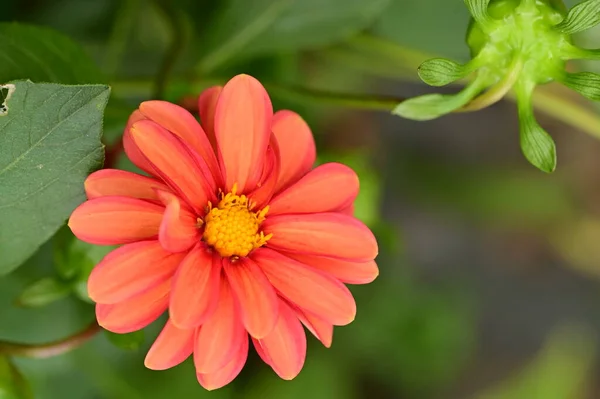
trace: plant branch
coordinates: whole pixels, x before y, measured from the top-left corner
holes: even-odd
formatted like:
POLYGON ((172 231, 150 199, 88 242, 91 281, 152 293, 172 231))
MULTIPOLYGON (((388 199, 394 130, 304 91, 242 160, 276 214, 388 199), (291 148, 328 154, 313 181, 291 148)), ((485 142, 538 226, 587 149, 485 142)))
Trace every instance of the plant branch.
POLYGON ((66 353, 81 346, 95 336, 95 335, 103 329, 95 321, 83 330, 73 335, 63 339, 43 344, 28 344, 16 343, 4 341, 0 341, 0 355, 18 356, 22 357, 37 358, 47 358, 52 357, 66 353))
POLYGON ((367 110, 378 110, 391 112, 398 104, 405 100, 405 98, 394 97, 390 96, 370 96, 338 93, 311 89, 303 87, 293 86, 285 86, 276 84, 264 83, 270 94, 286 98, 294 101, 320 103, 326 105, 330 105, 367 110))
POLYGON ((477 97, 462 108, 455 112, 471 112, 480 110, 490 106, 502 100, 514 85, 519 77, 523 65, 522 61, 518 60, 514 64, 507 76, 483 94, 477 97))

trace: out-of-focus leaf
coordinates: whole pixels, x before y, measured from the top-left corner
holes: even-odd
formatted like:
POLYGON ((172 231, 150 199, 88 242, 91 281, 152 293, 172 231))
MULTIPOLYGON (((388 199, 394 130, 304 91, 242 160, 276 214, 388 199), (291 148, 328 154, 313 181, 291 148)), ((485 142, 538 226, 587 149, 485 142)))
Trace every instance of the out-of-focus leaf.
POLYGON ((468 49, 464 42, 465 33, 471 16, 463 1, 417 0, 395 0, 378 19, 371 30, 373 34, 399 44, 435 54, 439 56, 447 57, 459 60, 468 60, 468 49))
POLYGON ((5 83, 12 80, 27 79, 37 82, 51 82, 67 84, 104 83, 106 81, 99 69, 85 52, 82 47, 66 36, 51 29, 31 25, 12 23, 0 23, 0 54, 2 54, 0 65, 0 83, 5 83))
POLYGON ((524 370, 519 372, 515 377, 496 388, 492 389, 488 392, 475 396, 478 399, 583 399, 588 397, 585 390, 586 381, 593 366, 596 348, 594 341, 587 333, 568 330, 553 333, 540 355, 524 370))
POLYGON ((8 102, 9 108, 7 115, 0 117, 0 205, 0 275, 8 273, 27 259, 37 248, 57 231, 75 207, 85 199, 83 183, 88 174, 102 165, 103 149, 100 140, 102 129, 102 116, 110 91, 108 87, 100 85, 76 86, 64 86, 56 84, 34 84, 29 81, 15 82, 15 92, 8 102))
POLYGON ((64 225, 53 238, 54 265, 57 272, 60 277, 65 280, 69 280, 74 278, 81 273, 81 269, 87 269, 92 266, 86 265, 92 262, 87 255, 88 248, 84 245, 92 246, 76 239, 68 227, 64 225))
POLYGON ((16 305, 24 307, 39 307, 47 305, 67 296, 71 292, 72 288, 68 283, 50 277, 46 277, 39 280, 26 287, 16 300, 16 305))
POLYGON ((28 383, 17 368, 12 363, 7 357, 0 357, 0 399, 33 399, 33 395, 28 383))
POLYGON ((296 50, 320 48, 348 38, 366 28, 381 14, 390 3, 390 0, 373 0, 369 1, 359 0, 295 0, 291 6, 266 30, 256 38, 246 51, 253 54, 279 52, 291 52, 296 50))
POLYGON ((92 270, 102 259, 109 252, 113 250, 116 246, 99 246, 86 243, 76 238, 66 226, 55 235, 53 240, 54 248, 54 261, 57 272, 63 279, 68 281, 68 284, 77 296, 82 300, 86 302, 93 303, 88 294, 87 289, 87 281, 92 270))
POLYGON ((374 0, 366 2, 361 0, 330 0, 326 2, 319 0, 261 0, 250 2, 243 0, 229 0, 224 6, 220 17, 215 19, 214 27, 210 29, 211 51, 200 61, 199 70, 210 71, 231 59, 280 52, 292 52, 304 49, 313 49, 323 47, 345 39, 368 27, 390 2, 390 0, 374 0))
POLYGON ((138 350, 144 342, 145 338, 144 331, 142 330, 136 331, 131 333, 123 334, 118 334, 105 330, 105 333, 111 343, 120 348, 126 350, 138 350))

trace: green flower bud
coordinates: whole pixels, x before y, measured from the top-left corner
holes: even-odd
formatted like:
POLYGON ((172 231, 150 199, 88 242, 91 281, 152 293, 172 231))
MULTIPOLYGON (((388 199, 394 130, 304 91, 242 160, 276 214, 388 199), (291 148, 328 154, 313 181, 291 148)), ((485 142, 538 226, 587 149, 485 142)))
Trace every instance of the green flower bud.
POLYGON ((537 123, 533 114, 533 92, 536 86, 554 81, 558 81, 592 100, 600 100, 600 76, 590 73, 569 74, 565 70, 567 61, 571 59, 600 59, 600 50, 585 50, 572 45, 571 34, 591 28, 600 22, 600 0, 586 0, 567 11, 561 0, 464 0, 473 18, 468 28, 466 41, 471 51, 472 60, 463 65, 444 59, 427 60, 419 69, 419 74, 424 82, 434 86, 441 86, 473 74, 472 82, 457 95, 445 95, 431 94, 407 100, 399 105, 393 112, 403 117, 418 120, 433 119, 451 112, 479 110, 498 101, 511 90, 516 90, 519 113, 521 147, 526 158, 537 167, 546 172, 552 172, 556 165, 556 151, 552 139, 537 123))

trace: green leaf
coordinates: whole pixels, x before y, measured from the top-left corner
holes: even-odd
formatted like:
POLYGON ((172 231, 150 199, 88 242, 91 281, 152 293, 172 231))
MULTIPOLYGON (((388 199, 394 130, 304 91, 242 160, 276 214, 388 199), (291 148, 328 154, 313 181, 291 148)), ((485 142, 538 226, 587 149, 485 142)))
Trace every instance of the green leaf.
POLYGON ((106 334, 110 342, 116 346, 122 349, 129 350, 138 350, 143 344, 145 339, 145 335, 143 330, 139 330, 131 333, 121 334, 114 333, 109 331, 105 330, 105 334, 106 334))
POLYGON ((480 90, 480 84, 476 81, 457 94, 453 95, 431 94, 416 97, 405 101, 399 104, 391 113, 409 119, 420 121, 431 120, 452 112, 466 105, 469 101, 475 97, 480 90))
POLYGON ((92 245, 79 240, 74 240, 71 251, 77 254, 85 254, 84 260, 80 265, 78 269, 78 275, 73 287, 76 295, 82 300, 86 302, 93 303, 88 294, 87 283, 90 275, 93 269, 110 251, 114 250, 118 246, 102 246, 92 245))
POLYGON ((442 58, 435 58, 426 61, 421 64, 418 69, 418 74, 422 81, 431 86, 444 86, 465 77, 473 71, 473 69, 469 64, 465 65, 460 64, 448 59, 442 58))
POLYGON ((210 35, 209 51, 205 58, 200 61, 198 68, 203 71, 211 71, 232 59, 282 52, 290 53, 300 50, 321 48, 346 39, 368 27, 390 2, 390 0, 330 0, 326 2, 319 0, 257 0, 250 2, 243 0, 229 0, 225 5, 220 16, 216 19, 210 35))
POLYGON ((565 34, 571 34, 583 31, 591 28, 600 23, 600 0, 587 0, 576 5, 570 10, 564 20, 553 28, 565 34))
POLYGON ((532 107, 530 102, 525 103, 519 98, 519 103, 520 143, 522 151, 526 158, 535 166, 546 173, 550 173, 554 171, 557 163, 556 148, 553 140, 550 136, 537 122, 534 116, 532 107))
POLYGON ((487 11, 490 0, 464 0, 466 5, 469 10, 475 21, 481 24, 485 24, 490 18, 487 11))
POLYGON ((56 84, 34 84, 28 80, 14 83, 15 91, 10 101, 8 115, 0 117, 0 205, 0 275, 8 273, 27 259, 36 249, 53 235, 66 220, 75 207, 85 200, 83 183, 88 174, 101 166, 103 158, 103 148, 100 142, 103 112, 110 92, 109 87, 100 85, 76 86, 64 86, 56 84))
POLYGON ((0 356, 0 399, 33 399, 33 393, 28 383, 21 373, 7 357, 0 356))
POLYGON ((55 234, 52 241, 53 247, 53 254, 54 266, 57 273, 62 279, 68 280, 76 277, 83 264, 88 260, 86 254, 73 251, 73 244, 76 239, 69 227, 65 225, 55 234))
POLYGON ((14 23, 0 23, 0 54, 2 54, 0 65, 0 84, 14 80, 27 79, 38 82, 51 82, 67 84, 103 83, 107 81, 91 58, 86 54, 82 47, 66 36, 51 29, 30 25, 14 23))
POLYGON ((16 304, 17 306, 26 307, 42 307, 65 297, 73 290, 69 284, 51 277, 47 277, 33 283, 24 289, 17 299, 16 304))
POLYGON ((578 73, 567 73, 562 77, 561 82, 568 87, 586 97, 594 101, 600 101, 600 75, 592 72, 582 72, 578 73))

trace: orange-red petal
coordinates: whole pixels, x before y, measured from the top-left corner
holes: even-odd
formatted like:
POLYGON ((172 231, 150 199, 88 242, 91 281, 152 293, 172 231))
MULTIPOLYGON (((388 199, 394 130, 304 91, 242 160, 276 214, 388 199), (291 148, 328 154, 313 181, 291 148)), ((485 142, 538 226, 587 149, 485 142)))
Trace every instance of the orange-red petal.
POLYGON ((355 208, 354 204, 351 204, 346 207, 340 210, 339 212, 346 215, 353 216, 354 216, 355 208))
POLYGON ((221 271, 221 261, 219 257, 213 255, 202 245, 198 245, 190 251, 181 263, 175 275, 172 290, 169 307, 170 316, 173 323, 180 328, 194 328, 203 323, 213 313, 219 298, 219 282, 221 271))
POLYGON ((355 262, 342 259, 327 257, 293 253, 285 253, 285 255, 294 259, 304 264, 320 270, 331 275, 336 278, 345 283, 352 284, 366 284, 372 282, 379 274, 378 266, 374 260, 363 262, 355 262))
POLYGON ((96 314, 98 322, 102 327, 110 331, 121 334, 136 331, 145 327, 157 319, 167 308, 168 304, 171 281, 168 280, 142 293, 122 302, 115 304, 96 304, 96 314))
POLYGON ((259 209, 263 208, 271 199, 274 193, 280 168, 280 157, 278 145, 274 135, 271 133, 271 140, 266 155, 266 160, 260 182, 257 188, 247 196, 255 203, 256 208, 259 209))
POLYGON ((371 231, 360 221, 350 216, 339 213, 316 213, 318 214, 288 215, 280 215, 268 217, 262 225, 263 230, 265 234, 274 234, 268 243, 269 247, 290 252, 301 253, 355 260, 356 261, 366 261, 374 259, 378 252, 378 246, 375 238, 371 231))
POLYGON ((193 350, 195 329, 178 329, 169 319, 149 350, 145 358, 144 365, 148 368, 154 370, 165 370, 173 367, 183 362, 192 354, 193 350))
POLYGON ((214 127, 219 151, 221 166, 225 179, 225 191, 230 191, 236 182, 240 193, 244 193, 254 189, 260 178, 263 170, 263 165, 271 131, 271 122, 273 114, 271 102, 265 88, 254 78, 247 75, 238 75, 230 80, 224 87, 219 96, 215 114, 214 127))
POLYGON ((214 86, 203 91, 199 97, 198 101, 198 105, 201 123, 214 150, 217 150, 217 146, 214 128, 214 121, 216 108, 219 96, 222 90, 222 86, 214 86))
POLYGON ((322 318, 333 325, 346 325, 354 320, 356 312, 356 305, 351 293, 340 281, 324 273, 306 266, 271 249, 262 247, 254 251, 252 257, 264 272, 271 283, 281 295, 295 305, 322 318))
POLYGON ((94 199, 84 202, 72 213, 68 224, 75 236, 88 243, 99 245, 118 245, 157 237, 164 207, 144 200, 118 196, 108 196, 94 199))
POLYGON ((327 163, 312 170, 298 181, 272 199, 269 205, 269 216, 281 214, 296 213, 301 214, 337 211, 351 204, 357 196, 359 189, 359 182, 358 177, 352 169, 339 163, 327 163))
POLYGON ((272 130, 278 140, 281 156, 281 169, 276 187, 277 192, 296 181, 305 174, 310 171, 316 159, 316 148, 313 136, 309 127, 303 119, 297 114, 288 110, 281 110, 274 114, 272 130))
POLYGON ((200 232, 197 226, 197 217, 188 206, 184 203, 175 195, 167 191, 157 191, 158 195, 166 207, 165 211, 159 232, 159 241, 166 250, 172 252, 179 252, 186 251, 200 241, 200 232))
POLYGON ((98 303, 113 304, 128 299, 162 283, 173 276, 184 256, 180 254, 173 254, 164 250, 158 241, 142 241, 134 243, 127 244, 112 251, 92 270, 88 282, 88 293, 91 299, 98 303))
POLYGON ((129 118, 123 135, 123 147, 127 156, 132 162, 135 165, 142 170, 150 174, 154 174, 154 168, 139 150, 132 139, 130 130, 134 123, 147 118, 138 110, 135 110, 129 118))
POLYGON ((156 179, 126 171, 114 169, 102 169, 91 174, 85 181, 85 189, 88 199, 92 199, 104 196, 122 196, 155 201, 159 201, 154 189, 169 190, 163 183, 156 179))
POLYGON ((303 367, 306 355, 306 336, 300 322, 293 311, 288 305, 281 301, 278 321, 272 332, 264 338, 258 341, 268 360, 270 365, 280 378, 290 380, 296 377, 303 367))
POLYGON ((156 170, 157 174, 171 187, 175 190, 197 211, 201 211, 206 206, 208 201, 215 201, 215 187, 211 187, 212 177, 207 176, 208 170, 203 169, 200 164, 202 160, 191 152, 183 141, 156 123, 148 120, 143 120, 134 124, 131 130, 131 134, 135 143, 145 157, 149 160, 156 170))
POLYGON ((197 373, 205 374, 215 372, 224 367, 234 358, 247 336, 237 311, 234 297, 230 286, 226 278, 223 275, 220 282, 220 289, 218 305, 216 309, 209 319, 199 328, 195 339, 194 356, 194 362, 197 373))
POLYGON ((292 308, 303 325, 327 348, 331 347, 332 342, 333 338, 333 325, 319 317, 301 309, 297 307, 292 306, 292 308))
POLYGON ((171 132, 183 139, 186 144, 204 159, 210 171, 215 179, 220 179, 220 172, 218 162, 213 149, 206 134, 199 123, 192 114, 182 107, 169 102, 156 100, 142 102, 139 107, 143 115, 152 120, 171 132))
POLYGON ((249 334, 255 338, 262 338, 269 334, 274 327, 278 317, 279 304, 276 294, 272 286, 260 268, 252 260, 245 258, 233 263, 227 259, 223 261, 223 267, 228 279, 235 297, 239 305, 240 315, 244 325, 249 334))
POLYGON ((228 384, 239 374, 247 360, 248 350, 249 345, 247 336, 244 336, 242 344, 233 358, 226 366, 215 372, 208 374, 203 374, 197 373, 197 379, 201 386, 208 390, 214 390, 222 387, 228 384))

